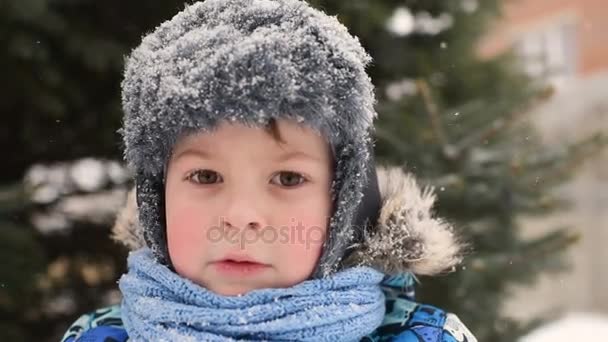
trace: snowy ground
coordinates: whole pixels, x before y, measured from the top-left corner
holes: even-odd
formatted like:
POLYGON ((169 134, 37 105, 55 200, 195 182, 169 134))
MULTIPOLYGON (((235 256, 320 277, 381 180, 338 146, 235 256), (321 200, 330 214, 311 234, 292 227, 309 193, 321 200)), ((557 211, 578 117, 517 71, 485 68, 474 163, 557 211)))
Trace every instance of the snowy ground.
POLYGON ((556 321, 549 323, 524 337, 518 342, 555 342, 588 341, 608 341, 608 316, 588 313, 571 313, 556 321))

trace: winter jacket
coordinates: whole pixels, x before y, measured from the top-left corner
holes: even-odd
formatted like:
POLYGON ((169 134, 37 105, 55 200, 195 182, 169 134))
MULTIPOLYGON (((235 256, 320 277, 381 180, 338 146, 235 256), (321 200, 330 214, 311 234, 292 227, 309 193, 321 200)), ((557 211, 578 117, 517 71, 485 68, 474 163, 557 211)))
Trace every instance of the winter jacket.
MULTIPOLYGON (((419 303, 414 300, 414 284, 415 274, 428 275, 454 265, 459 259, 459 244, 452 228, 445 221, 431 217, 431 210, 435 197, 430 189, 421 190, 412 176, 396 169, 378 168, 378 178, 382 200, 381 214, 378 223, 378 230, 383 236, 370 236, 347 258, 346 263, 365 264, 387 270, 393 270, 385 278, 381 285, 385 296, 386 313, 382 323, 375 331, 360 340, 368 342, 391 341, 406 342, 476 342, 475 338, 457 316, 430 305, 419 303), (407 251, 399 250, 407 247, 407 251)), ((63 337, 62 342, 98 342, 127 341, 128 336, 122 324, 120 304, 82 315, 70 327, 63 337)), ((137 210, 132 192, 125 208, 118 218, 114 230, 114 238, 133 249, 139 248, 144 244, 137 218, 137 210)))

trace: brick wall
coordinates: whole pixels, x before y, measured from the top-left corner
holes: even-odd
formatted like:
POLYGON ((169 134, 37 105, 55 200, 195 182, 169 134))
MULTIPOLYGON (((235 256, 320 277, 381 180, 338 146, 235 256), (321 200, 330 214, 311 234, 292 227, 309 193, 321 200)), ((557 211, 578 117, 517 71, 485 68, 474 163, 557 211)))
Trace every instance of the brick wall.
POLYGON ((502 21, 496 24, 491 31, 480 44, 480 55, 485 56, 491 56, 504 50, 531 33, 549 29, 553 26, 565 23, 572 24, 575 32, 576 62, 576 75, 583 77, 608 69, 608 0, 504 0, 504 17, 502 21))

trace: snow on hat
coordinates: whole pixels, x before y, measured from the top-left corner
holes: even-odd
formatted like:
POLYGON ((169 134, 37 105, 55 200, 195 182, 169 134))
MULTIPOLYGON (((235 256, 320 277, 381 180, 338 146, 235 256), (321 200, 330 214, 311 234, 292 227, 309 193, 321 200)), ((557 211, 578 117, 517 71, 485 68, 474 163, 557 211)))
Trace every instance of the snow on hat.
POLYGON ((368 223, 375 223, 379 213, 380 201, 373 157, 373 121, 376 116, 374 88, 365 68, 372 60, 355 37, 333 16, 329 16, 300 0, 208 0, 192 4, 148 34, 126 59, 122 93, 124 116, 122 134, 125 146, 124 157, 135 175, 137 204, 145 241, 160 262, 172 266, 167 248, 164 206, 164 171, 176 140, 191 132, 212 130, 222 119, 254 126, 265 125, 271 119, 292 119, 320 133, 330 144, 335 163, 331 191, 334 208, 329 224, 327 237, 313 277, 325 276, 337 271, 350 246, 363 236, 368 223))

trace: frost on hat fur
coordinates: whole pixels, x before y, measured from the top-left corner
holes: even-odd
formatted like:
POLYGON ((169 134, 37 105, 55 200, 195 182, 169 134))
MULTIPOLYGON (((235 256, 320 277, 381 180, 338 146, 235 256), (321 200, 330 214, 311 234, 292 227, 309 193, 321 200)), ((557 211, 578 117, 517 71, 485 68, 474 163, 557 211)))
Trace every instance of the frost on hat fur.
POLYGON ((396 274, 407 271, 422 275, 434 275, 451 269, 462 261, 462 251, 464 244, 456 237, 453 227, 446 221, 433 215, 432 211, 436 198, 432 188, 421 189, 413 175, 404 173, 401 169, 395 167, 389 168, 379 167, 377 173, 382 201, 380 216, 372 231, 366 232, 362 242, 352 245, 354 252, 344 261, 345 265, 364 265, 371 266, 388 274, 396 274))
POLYGON ((174 144, 182 132, 212 128, 219 121, 226 119, 254 125, 266 123, 269 118, 292 118, 323 132, 335 147, 345 143, 361 142, 353 139, 364 137, 375 116, 373 86, 364 68, 372 60, 359 43, 335 17, 328 16, 297 0, 207 0, 189 6, 142 39, 141 43, 125 61, 125 72, 122 84, 122 100, 125 114, 123 132, 125 147, 125 158, 131 167, 148 175, 160 174, 174 144))
MULTIPOLYGON (((344 266, 367 265, 387 274, 392 275, 409 272, 419 275, 432 275, 450 270, 461 262, 463 245, 456 235, 451 225, 446 221, 434 216, 431 211, 436 197, 431 188, 421 189, 412 174, 406 173, 395 167, 377 167, 377 174, 382 202, 380 217, 369 234, 365 234, 363 241, 350 245, 353 252, 344 260, 344 266)), ((128 197, 126 205, 118 216, 113 229, 113 238, 133 250, 144 246, 143 231, 137 220, 137 208, 132 190, 128 197)))
POLYGON ((163 172, 174 144, 181 136, 196 131, 212 130, 219 121, 227 120, 253 126, 266 124, 270 118, 294 119, 320 133, 329 142, 336 161, 332 186, 332 199, 335 204, 322 253, 314 277, 330 274, 336 270, 348 246, 357 233, 352 223, 362 198, 362 190, 367 180, 367 165, 370 159, 372 122, 376 116, 374 88, 365 68, 372 60, 359 43, 336 18, 312 8, 302 0, 207 0, 192 4, 145 36, 126 60, 122 92, 124 116, 122 132, 125 147, 124 156, 136 179, 139 214, 146 243, 161 262, 169 263, 164 223, 163 172))

